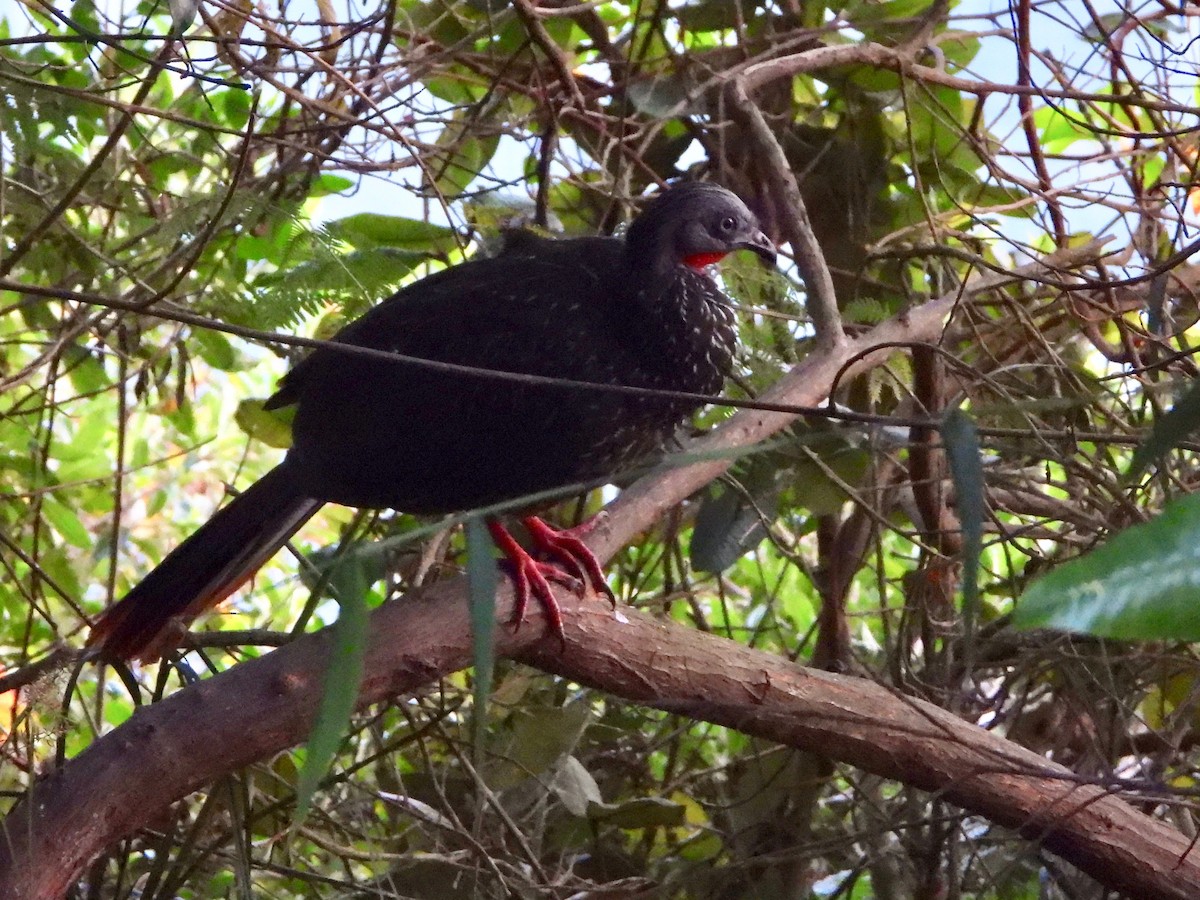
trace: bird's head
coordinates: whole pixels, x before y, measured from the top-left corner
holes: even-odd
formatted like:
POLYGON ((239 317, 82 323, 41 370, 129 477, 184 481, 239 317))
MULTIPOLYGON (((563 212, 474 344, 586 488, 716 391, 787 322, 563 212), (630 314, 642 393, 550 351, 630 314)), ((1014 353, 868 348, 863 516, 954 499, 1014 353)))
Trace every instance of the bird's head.
POLYGON ((713 184, 686 182, 672 187, 650 200, 629 228, 625 239, 628 250, 636 266, 647 266, 658 274, 681 264, 700 269, 717 262, 730 253, 744 249, 752 251, 773 265, 776 257, 775 247, 759 226, 755 217, 740 199, 730 191, 713 184))

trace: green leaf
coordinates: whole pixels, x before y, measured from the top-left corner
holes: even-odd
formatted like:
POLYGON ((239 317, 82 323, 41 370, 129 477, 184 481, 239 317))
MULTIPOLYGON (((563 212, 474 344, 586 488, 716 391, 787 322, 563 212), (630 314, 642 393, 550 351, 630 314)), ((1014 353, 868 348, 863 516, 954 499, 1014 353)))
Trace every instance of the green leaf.
POLYGON ((67 596, 76 601, 82 598, 84 592, 75 570, 67 555, 60 547, 43 547, 39 556, 39 564, 41 568, 67 596))
POLYGON ((73 23, 90 34, 98 34, 101 30, 94 0, 76 0, 71 7, 70 15, 73 23))
POLYGON ((794 440, 799 447, 809 446, 818 459, 798 451, 797 461, 790 466, 791 488, 800 503, 813 516, 834 514, 841 510, 848 497, 843 484, 854 486, 860 482, 870 463, 870 453, 864 448, 847 442, 843 436, 819 430, 805 431, 794 431, 794 440))
POLYGON ((483 86, 471 82, 454 74, 443 77, 430 78, 424 81, 425 87, 436 97, 454 106, 462 106, 476 102, 486 94, 486 90, 483 86))
POLYGON ((884 304, 880 299, 873 297, 858 297, 846 302, 843 312, 843 317, 849 322, 877 325, 893 315, 893 310, 884 304))
POLYGON ((95 547, 96 541, 88 529, 80 520, 77 514, 68 507, 51 497, 47 497, 42 505, 42 513, 58 533, 70 543, 78 548, 87 549, 95 547))
POLYGON ((326 223, 324 228, 334 238, 345 242, 359 249, 382 247, 400 248, 423 253, 430 253, 448 249, 453 246, 455 232, 452 228, 422 220, 366 212, 326 223))
POLYGON ((1124 477, 1128 480, 1133 480, 1147 468, 1184 440, 1200 426, 1200 379, 1197 379, 1167 413, 1156 419, 1150 435, 1137 448, 1124 477))
POLYGON ((431 163, 432 183, 427 169, 424 187, 426 191, 451 201, 458 198, 485 168, 494 154, 499 142, 499 134, 492 129, 482 128, 483 123, 474 110, 459 109, 440 132, 435 142, 440 158, 431 163))
POLYGON ((289 449, 292 441, 291 422, 295 409, 265 410, 263 400, 249 399, 239 402, 235 415, 235 422, 247 435, 272 447, 283 449, 289 449))
POLYGON ((1079 140, 1095 140, 1095 134, 1087 128, 1086 124, 1074 117, 1068 115, 1057 106, 1042 106, 1034 111, 1034 123, 1040 133, 1040 142, 1044 151, 1048 153, 1061 153, 1079 140))
POLYGON ((236 367, 237 358, 229 339, 222 333, 210 329, 198 328, 194 334, 201 358, 213 368, 223 371, 231 371, 236 367))
POLYGON ((363 675, 368 620, 367 589, 360 566, 353 560, 343 560, 331 573, 329 587, 340 608, 338 621, 333 627, 329 661, 321 700, 312 732, 306 747, 305 759, 297 783, 297 804, 293 827, 298 827, 306 816, 317 789, 330 768, 340 746, 356 704, 363 675))
POLYGON ((969 118, 968 109, 961 93, 946 87, 936 87, 911 97, 908 107, 912 143, 919 152, 928 153, 939 161, 940 166, 950 165, 969 173, 978 169, 979 161, 965 136, 967 122, 969 118))
POLYGON ((1154 154, 1143 158, 1140 164, 1140 176, 1144 188, 1148 189, 1158 185, 1166 167, 1166 160, 1162 155, 1154 154))
POLYGON ((979 571, 982 552, 983 521, 986 513, 984 494, 984 479, 978 435, 973 421, 961 409, 955 408, 946 412, 941 425, 941 435, 945 446, 956 497, 956 507, 963 535, 963 614, 967 645, 970 646, 979 607, 979 571))
POLYGON ((428 260, 427 254, 399 248, 382 246, 341 255, 332 255, 299 264, 285 271, 266 274, 256 281, 256 287, 278 292, 299 292, 308 295, 329 294, 351 291, 373 296, 380 289, 396 285, 417 266, 428 260))
POLYGON ((856 65, 844 67, 840 69, 846 79, 862 90, 870 94, 889 94, 900 90, 902 79, 899 73, 873 66, 856 65))
POLYGON ((473 692, 473 742, 477 764, 481 764, 484 758, 488 699, 492 688, 495 660, 495 597, 497 585, 497 570, 485 521, 481 516, 474 515, 466 520, 468 594, 472 634, 475 677, 473 692))
POLYGON ((1174 500, 1155 520, 1125 530, 1094 551, 1059 566, 1035 582, 1020 599, 1013 617, 1013 624, 1021 628, 1052 627, 1110 638, 1200 641, 1200 604, 1196 603, 1200 587, 1200 493, 1174 500))
POLYGON ((313 182, 309 192, 310 198, 317 198, 335 194, 339 194, 354 187, 355 181, 349 178, 331 173, 323 173, 313 182))
POLYGON ((258 260, 265 259, 272 252, 272 244, 269 238, 251 234, 241 234, 234 245, 234 253, 236 258, 248 260, 258 260))
POLYGON ((920 15, 932 4, 933 0, 883 0, 883 2, 865 2, 854 5, 847 10, 852 24, 856 27, 869 23, 912 18, 920 15))
POLYGON ((440 0, 402 0, 398 8, 406 27, 414 34, 426 34, 440 45, 450 47, 470 36, 469 20, 460 14, 456 4, 440 0))
POLYGON ((942 52, 947 62, 952 66, 960 68, 967 66, 977 55, 981 46, 980 38, 973 32, 948 30, 937 36, 937 46, 942 52))
POLYGON ((678 827, 685 823, 686 809, 683 805, 663 798, 651 797, 643 797, 619 804, 593 803, 589 804, 587 814, 590 819, 621 828, 632 829, 666 827, 678 827))
POLYGON ((251 99, 248 91, 234 88, 230 88, 219 93, 216 98, 228 125, 236 129, 244 129, 249 120, 251 109, 251 99))
POLYGON ((756 508, 770 509, 774 506, 776 493, 772 484, 770 502, 751 502, 735 490, 724 488, 718 492, 710 491, 703 500, 699 509, 689 545, 689 557, 693 566, 697 571, 717 574, 729 568, 745 553, 758 544, 767 533, 756 508))
POLYGON ((98 451, 107 446, 113 438, 110 415, 106 410, 99 408, 92 408, 80 420, 70 443, 57 448, 57 458, 62 461, 79 462, 94 461, 98 451))
POLYGON ((69 361, 69 370, 72 383, 78 392, 83 393, 97 392, 109 384, 110 380, 101 363, 90 353, 73 344, 65 348, 64 354, 69 361))

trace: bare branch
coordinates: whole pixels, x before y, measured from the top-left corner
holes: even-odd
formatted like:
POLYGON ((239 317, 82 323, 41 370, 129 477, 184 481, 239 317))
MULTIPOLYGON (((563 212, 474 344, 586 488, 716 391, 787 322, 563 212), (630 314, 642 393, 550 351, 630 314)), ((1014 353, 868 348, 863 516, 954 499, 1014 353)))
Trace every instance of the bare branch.
POLYGON ((837 345, 844 337, 833 282, 814 233, 797 183, 784 153, 757 105, 752 102, 741 80, 735 78, 725 93, 725 99, 732 117, 752 143, 759 159, 763 164, 769 188, 779 199, 784 229, 808 289, 808 307, 818 339, 822 344, 837 345))

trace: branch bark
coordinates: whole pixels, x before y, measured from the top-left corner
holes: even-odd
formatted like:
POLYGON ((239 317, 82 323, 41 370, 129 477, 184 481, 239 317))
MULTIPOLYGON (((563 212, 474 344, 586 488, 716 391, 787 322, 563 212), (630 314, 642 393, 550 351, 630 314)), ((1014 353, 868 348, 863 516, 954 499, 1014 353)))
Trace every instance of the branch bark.
MULTIPOLYGON (((920 82, 940 85, 971 94, 982 96, 993 94, 1016 95, 1030 95, 1052 100, 1071 100, 1086 103, 1110 104, 1116 102, 1157 112, 1192 114, 1195 110, 1193 106, 1129 93, 1106 94, 1048 88, 1041 85, 1018 85, 958 77, 947 73, 944 68, 918 64, 913 61, 915 46, 890 47, 871 42, 849 45, 822 46, 750 64, 737 73, 748 91, 778 79, 820 71, 839 66, 861 65, 890 70, 920 82)), ((1128 137, 1138 137, 1136 133, 1130 132, 1128 137)))
POLYGON ((782 147, 771 129, 758 105, 751 100, 743 83, 736 78, 728 85, 724 96, 730 115, 753 146, 772 193, 781 200, 779 210, 784 231, 808 290, 807 306, 819 343, 836 345, 845 338, 833 281, 815 235, 796 179, 782 147))
MULTIPOLYGON (((927 703, 898 695, 870 681, 811 670, 736 643, 624 609, 616 616, 605 604, 562 594, 567 645, 561 654, 557 640, 544 640, 540 613, 515 635, 503 628, 498 641, 501 654, 631 700, 822 754, 940 794, 944 799, 1015 829, 1077 865, 1109 887, 1149 899, 1194 897, 1200 882, 1200 856, 1189 853, 1188 839, 1065 769, 927 703)), ((146 708, 39 783, 5 821, 0 849, 0 896, 9 900, 50 900, 61 896, 91 858, 114 841, 155 819, 173 802, 232 771, 304 740, 311 725, 330 643, 327 630, 190 687, 146 708)), ((403 695, 471 663, 469 625, 462 581, 454 579, 384 606, 374 614, 361 701, 364 705, 403 695)))
MULTIPOLYGON (((1186 838, 1061 767, 936 708, 864 680, 813 671, 727 640, 662 622, 627 609, 615 615, 603 604, 561 593, 567 647, 546 639, 538 615, 516 634, 500 629, 497 652, 633 701, 723 725, 818 753, 933 791, 946 799, 1037 839, 1110 887, 1146 898, 1194 897, 1200 884, 1200 857, 1193 861, 1186 838)), ((37 783, 0 826, 0 899, 57 899, 103 848, 152 821, 177 800, 232 771, 305 740, 312 725, 330 640, 323 631, 187 688, 137 714, 37 783)), ((453 579, 385 605, 373 614, 360 706, 404 695, 472 663, 464 582, 453 579)), ((590 544, 605 560, 669 508, 729 467, 730 449, 754 443, 791 423, 791 415, 746 409, 696 447, 708 460, 644 479, 621 495, 590 544)), ((1010 279, 989 274, 955 295, 930 302, 861 336, 812 356, 776 385, 771 399, 810 407, 824 398, 836 378, 867 368, 891 351, 870 352, 882 343, 936 339, 950 310, 965 295, 1010 279)), ((1096 247, 1058 253, 1051 262, 1061 265, 1090 259, 1096 247)), ((1039 274, 1048 266, 1035 263, 1020 274, 1039 274)), ((511 604, 511 591, 501 591, 501 607, 511 604)))

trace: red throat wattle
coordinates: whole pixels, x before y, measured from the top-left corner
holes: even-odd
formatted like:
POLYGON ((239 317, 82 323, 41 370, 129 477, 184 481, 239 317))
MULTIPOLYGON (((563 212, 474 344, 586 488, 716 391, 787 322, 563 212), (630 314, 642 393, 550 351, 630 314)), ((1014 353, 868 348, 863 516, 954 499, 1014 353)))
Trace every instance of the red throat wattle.
POLYGON ((726 253, 722 252, 704 252, 690 255, 684 258, 684 263, 695 269, 699 270, 714 264, 725 258, 726 253))

